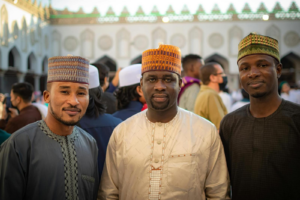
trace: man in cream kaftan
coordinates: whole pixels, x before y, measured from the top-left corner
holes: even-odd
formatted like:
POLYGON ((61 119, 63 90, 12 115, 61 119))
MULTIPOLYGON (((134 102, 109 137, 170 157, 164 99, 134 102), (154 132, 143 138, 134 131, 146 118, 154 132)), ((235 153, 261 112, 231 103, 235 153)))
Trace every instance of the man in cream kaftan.
POLYGON ((143 54, 142 77, 140 82, 143 93, 148 105, 148 109, 133 116, 116 127, 109 141, 105 165, 98 194, 98 199, 103 200, 113 199, 128 200, 206 200, 215 200, 228 199, 229 179, 223 147, 218 132, 213 124, 201 117, 178 107, 177 101, 182 81, 180 77, 181 56, 179 48, 171 45, 160 45, 159 49, 146 50, 143 54), (166 66, 160 65, 152 66, 152 64, 162 62, 161 59, 173 61, 166 66))
POLYGON ((186 200, 225 199, 229 185, 228 173, 222 144, 215 126, 208 121, 188 111, 178 108, 178 114, 170 123, 152 123, 147 120, 146 111, 141 112, 123 123, 116 128, 111 138, 108 146, 106 163, 99 192, 98 199, 142 200, 151 199, 174 199, 186 200))

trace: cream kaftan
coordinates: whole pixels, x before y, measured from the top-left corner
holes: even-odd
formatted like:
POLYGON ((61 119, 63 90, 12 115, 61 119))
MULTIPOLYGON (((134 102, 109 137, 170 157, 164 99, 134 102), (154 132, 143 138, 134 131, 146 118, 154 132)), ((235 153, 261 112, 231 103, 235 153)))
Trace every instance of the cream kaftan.
POLYGON ((160 199, 177 200, 211 200, 228 199, 229 180, 225 157, 222 144, 218 133, 214 125, 208 121, 188 111, 178 108, 178 113, 172 121, 166 124, 162 123, 151 123, 146 116, 146 111, 137 114, 120 124, 114 131, 110 139, 108 146, 106 160, 98 195, 98 199, 103 200, 109 199, 132 200, 156 200, 160 199))

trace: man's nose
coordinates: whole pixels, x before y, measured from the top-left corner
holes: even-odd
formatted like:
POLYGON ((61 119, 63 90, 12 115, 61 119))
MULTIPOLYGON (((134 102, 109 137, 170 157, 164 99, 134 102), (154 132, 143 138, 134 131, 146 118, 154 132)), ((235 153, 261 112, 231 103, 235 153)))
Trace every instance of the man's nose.
POLYGON ((68 103, 72 105, 73 106, 75 106, 79 104, 79 102, 76 94, 75 93, 71 95, 70 95, 68 103))
POLYGON ((158 79, 157 83, 155 85, 154 89, 157 90, 161 91, 166 89, 166 87, 163 81, 161 80, 163 79, 158 79))
POLYGON ((258 67, 254 66, 252 66, 250 72, 249 77, 254 78, 260 75, 260 69, 259 71, 258 67))

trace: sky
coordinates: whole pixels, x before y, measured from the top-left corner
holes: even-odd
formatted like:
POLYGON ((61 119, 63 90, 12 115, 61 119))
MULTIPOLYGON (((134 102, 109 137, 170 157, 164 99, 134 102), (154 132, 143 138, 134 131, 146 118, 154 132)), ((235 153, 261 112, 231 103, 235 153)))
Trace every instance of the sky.
MULTIPOLYGON (((51 1, 52 7, 56 9, 62 10, 67 7, 71 11, 78 11, 81 6, 83 8, 84 12, 89 13, 93 11, 94 7, 97 7, 98 11, 104 16, 110 6, 111 6, 116 14, 119 16, 125 5, 130 13, 131 14, 135 14, 139 6, 141 6, 146 14, 150 13, 154 6, 156 6, 161 14, 165 13, 171 4, 176 13, 180 13, 185 4, 187 6, 191 13, 195 13, 201 3, 207 14, 211 12, 216 3, 222 12, 225 13, 229 7, 230 3, 233 4, 237 12, 241 12, 246 2, 249 4, 252 11, 257 11, 258 8, 261 2, 265 2, 264 3, 268 11, 272 11, 276 3, 279 2, 284 10, 288 10, 293 0, 264 0, 266 1, 258 0, 198 0, 186 0, 182 1, 170 0, 150 0, 144 1, 140 0, 38 0, 42 1, 43 5, 47 5, 51 1)), ((299 8, 300 4, 300 0, 294 0, 299 8)))

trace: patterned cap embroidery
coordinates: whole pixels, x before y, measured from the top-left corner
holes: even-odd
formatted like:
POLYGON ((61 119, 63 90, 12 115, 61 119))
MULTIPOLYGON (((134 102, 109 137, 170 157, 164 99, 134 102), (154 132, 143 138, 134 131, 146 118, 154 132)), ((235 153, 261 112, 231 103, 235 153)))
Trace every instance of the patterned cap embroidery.
POLYGON ((48 83, 53 82, 74 82, 86 84, 89 84, 89 60, 86 59, 79 56, 57 56, 59 57, 55 57, 49 58, 48 63, 48 77, 47 81, 48 83))
POLYGON ((176 73, 180 75, 181 75, 181 52, 180 48, 177 47, 172 45, 160 45, 158 49, 150 49, 143 52, 142 57, 142 74, 149 71, 168 71, 176 73))
POLYGON ((279 49, 278 42, 276 39, 270 37, 257 34, 253 33, 251 33, 247 36, 239 43, 238 48, 238 61, 242 58, 248 55, 258 54, 262 54, 269 55, 280 61, 279 49))

